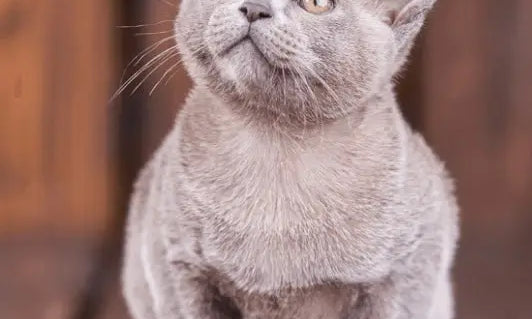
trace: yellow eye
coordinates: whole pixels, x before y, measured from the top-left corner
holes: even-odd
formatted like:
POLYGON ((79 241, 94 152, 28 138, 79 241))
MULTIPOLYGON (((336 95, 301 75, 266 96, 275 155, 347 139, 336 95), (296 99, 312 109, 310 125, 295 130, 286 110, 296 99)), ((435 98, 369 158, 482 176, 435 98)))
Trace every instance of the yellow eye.
POLYGON ((334 1, 332 0, 301 0, 300 4, 302 8, 311 13, 316 14, 320 14, 325 13, 331 11, 334 7, 334 1))

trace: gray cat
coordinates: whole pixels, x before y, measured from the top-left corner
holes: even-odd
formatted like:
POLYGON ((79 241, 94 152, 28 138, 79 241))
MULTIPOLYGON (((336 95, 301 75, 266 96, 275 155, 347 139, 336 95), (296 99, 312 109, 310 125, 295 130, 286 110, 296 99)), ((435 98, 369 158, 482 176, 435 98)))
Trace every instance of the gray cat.
POLYGON ((175 26, 178 45, 195 85, 170 135, 141 174, 132 201, 128 225, 123 280, 125 294, 132 316, 137 319, 269 318, 288 319, 449 319, 454 316, 450 273, 457 237, 457 210, 451 184, 444 168, 420 136, 412 131, 401 116, 393 91, 393 77, 401 68, 434 0, 183 0, 175 26))

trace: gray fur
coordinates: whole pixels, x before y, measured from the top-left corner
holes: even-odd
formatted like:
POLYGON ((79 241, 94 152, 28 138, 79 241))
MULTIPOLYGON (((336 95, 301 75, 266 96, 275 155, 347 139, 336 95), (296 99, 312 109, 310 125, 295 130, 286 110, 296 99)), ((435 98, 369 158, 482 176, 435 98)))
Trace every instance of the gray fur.
POLYGON ((176 24, 178 45, 195 86, 167 139, 141 174, 133 196, 128 226, 123 277, 125 296, 134 319, 260 318, 297 319, 452 319, 453 304, 449 274, 457 238, 457 207, 446 171, 421 138, 409 128, 401 116, 393 92, 392 78, 401 68, 433 0, 337 0, 335 10, 318 16, 307 13, 294 0, 254 0, 270 3, 274 17, 255 21, 251 26, 238 9, 244 0, 183 0, 176 24), (248 34, 252 40, 240 41, 248 34))

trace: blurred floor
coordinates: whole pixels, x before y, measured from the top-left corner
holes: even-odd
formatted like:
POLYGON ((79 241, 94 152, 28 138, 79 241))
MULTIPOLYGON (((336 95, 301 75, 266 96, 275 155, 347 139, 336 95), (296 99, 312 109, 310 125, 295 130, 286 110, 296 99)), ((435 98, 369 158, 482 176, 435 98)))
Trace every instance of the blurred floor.
POLYGON ((480 236, 473 238, 464 237, 457 258, 455 273, 458 315, 456 319, 532 319, 532 256, 531 252, 532 242, 532 233, 528 232, 511 240, 499 238, 484 238, 480 236))
MULTIPOLYGON (((21 240, 0 243, 0 249, 3 253, 0 269, 0 305, 0 318, 35 319, 57 319, 70 318, 81 288, 88 273, 90 257, 94 251, 89 243, 72 240, 49 239, 36 242, 21 240)), ((532 319, 532 305, 530 298, 532 294, 532 255, 529 248, 532 243, 532 233, 518 240, 510 242, 493 238, 480 240, 465 237, 459 254, 455 274, 457 295, 458 319, 532 319)), ((107 284, 103 298, 104 302, 95 319, 128 319, 127 313, 119 289, 117 269, 108 269, 112 274, 113 282, 107 284)))
POLYGON ((0 318, 10 318, 31 319, 35 318, 50 319, 67 318, 75 301, 76 296, 90 268, 91 245, 86 242, 69 239, 52 239, 34 240, 18 239, 0 242, 0 250, 2 254, 0 262, 0 310, 0 318))

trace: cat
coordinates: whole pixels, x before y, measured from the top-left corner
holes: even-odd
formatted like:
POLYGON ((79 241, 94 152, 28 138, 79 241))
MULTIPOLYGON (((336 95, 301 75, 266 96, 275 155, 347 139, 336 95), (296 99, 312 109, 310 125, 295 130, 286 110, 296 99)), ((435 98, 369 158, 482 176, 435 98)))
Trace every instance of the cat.
POLYGON ((399 110, 393 90, 394 76, 403 68, 411 47, 435 0, 183 0, 175 24, 175 39, 194 86, 170 134, 141 173, 132 198, 127 229, 123 274, 124 295, 134 319, 211 319, 234 318, 319 319, 451 319, 454 315, 450 274, 458 233, 458 211, 452 183, 445 169, 421 137, 407 125, 399 110))

